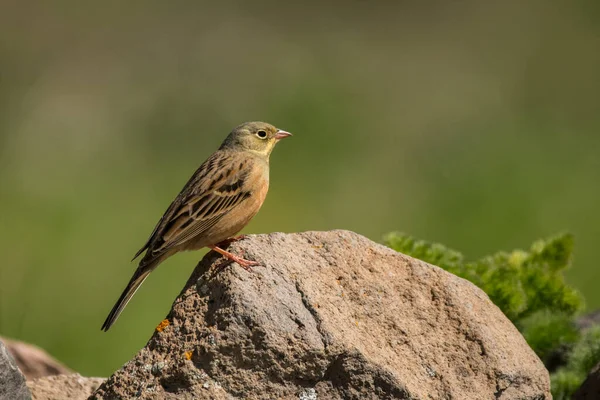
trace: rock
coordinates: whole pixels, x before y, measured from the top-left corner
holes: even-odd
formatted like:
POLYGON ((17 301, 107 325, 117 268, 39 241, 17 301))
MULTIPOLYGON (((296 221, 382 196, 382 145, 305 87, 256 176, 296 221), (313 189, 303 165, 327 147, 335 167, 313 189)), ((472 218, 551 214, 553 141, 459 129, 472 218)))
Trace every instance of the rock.
POLYGON ((31 399, 31 395, 25 383, 25 378, 18 368, 16 363, 8 351, 3 342, 0 341, 0 400, 20 400, 31 399))
POLYGON ((396 252, 352 232, 333 231, 251 236, 230 246, 230 251, 264 263, 250 274, 234 263, 221 270, 224 259, 214 252, 209 253, 198 265, 165 321, 159 325, 146 347, 107 380, 90 399, 140 398, 145 399, 229 399, 235 398, 283 399, 551 399, 548 372, 517 330, 481 290, 470 283, 438 268, 396 252))
POLYGON ((60 400, 64 399, 75 400, 85 400, 96 390, 105 379, 103 378, 85 378, 78 374, 71 374, 69 375, 56 375, 44 377, 26 382, 29 388, 34 400, 60 400))
POLYGON ((38 347, 30 344, 5 338, 0 338, 5 344, 8 350, 16 361, 18 367, 25 376, 27 380, 33 380, 44 376, 64 374, 72 374, 71 370, 55 359, 46 352, 38 347))
POLYGON ((586 379, 574 395, 572 400, 595 400, 600 399, 600 363, 593 368, 586 379))

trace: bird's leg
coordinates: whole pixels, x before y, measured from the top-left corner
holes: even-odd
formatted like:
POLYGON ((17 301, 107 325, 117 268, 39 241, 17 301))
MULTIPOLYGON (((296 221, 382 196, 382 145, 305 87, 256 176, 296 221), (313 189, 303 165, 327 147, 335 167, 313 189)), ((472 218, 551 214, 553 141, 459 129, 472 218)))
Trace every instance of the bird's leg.
POLYGON ((221 248, 216 245, 211 245, 213 246, 208 246, 211 250, 215 251, 224 256, 230 260, 237 263, 241 266, 248 271, 252 272, 252 266, 257 266, 261 264, 255 261, 246 260, 231 253, 221 248))
POLYGON ((244 234, 241 235, 226 239, 216 244, 215 246, 223 248, 227 248, 231 243, 243 240, 248 236, 244 234))

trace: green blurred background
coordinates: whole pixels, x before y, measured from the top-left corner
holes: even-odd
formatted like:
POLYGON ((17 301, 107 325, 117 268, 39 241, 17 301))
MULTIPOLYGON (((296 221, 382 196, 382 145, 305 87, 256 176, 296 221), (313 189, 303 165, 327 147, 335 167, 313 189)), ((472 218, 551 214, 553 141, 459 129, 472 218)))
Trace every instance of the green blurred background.
POLYGON ((527 248, 533 240, 567 229, 576 235, 576 261, 567 278, 586 295, 589 310, 600 306, 599 275, 595 252, 600 238, 600 3, 595 1, 421 2, 244 2, 223 2, 3 2, 0 17, 0 206, 3 210, 0 234, 0 333, 40 345, 81 374, 107 376, 142 347, 170 307, 202 253, 186 253, 170 259, 148 279, 109 334, 99 328, 136 266, 128 261, 146 239, 162 213, 198 165, 216 148, 232 127, 246 120, 265 120, 296 134, 279 145, 272 158, 271 190, 264 208, 244 232, 351 229, 378 241, 388 231, 399 230, 458 249, 473 258, 502 249, 527 248))

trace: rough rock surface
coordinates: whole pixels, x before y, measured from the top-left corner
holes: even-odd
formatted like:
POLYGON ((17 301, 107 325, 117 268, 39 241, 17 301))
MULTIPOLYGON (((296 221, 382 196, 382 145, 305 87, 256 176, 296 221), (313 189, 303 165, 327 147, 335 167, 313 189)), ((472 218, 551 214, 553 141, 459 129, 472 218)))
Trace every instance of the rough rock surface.
POLYGON ((87 378, 77 374, 72 374, 68 375, 56 375, 44 377, 26 382, 31 392, 33 400, 61 400, 65 399, 74 400, 85 400, 106 380, 103 378, 87 378))
POLYGON ((15 360, 18 367, 25 376, 27 380, 33 380, 44 376, 66 374, 70 374, 74 372, 55 359, 45 351, 38 347, 24 342, 4 338, 0 338, 5 344, 8 350, 15 360))
POLYGON ((18 368, 16 363, 8 351, 3 342, 0 341, 0 400, 21 400, 30 399, 31 395, 25 383, 25 378, 18 368))
POLYGON ((91 399, 139 398, 146 399, 433 399, 551 399, 548 372, 517 330, 481 290, 470 283, 433 266, 394 251, 349 231, 332 231, 252 236, 230 246, 230 251, 263 262, 250 274, 234 263, 217 273, 224 259, 214 252, 209 253, 198 265, 165 321, 157 329, 145 348, 106 381, 91 399))
POLYGON ((581 386, 573 396, 573 400, 596 400, 600 399, 600 362, 592 370, 589 374, 587 378, 581 386))

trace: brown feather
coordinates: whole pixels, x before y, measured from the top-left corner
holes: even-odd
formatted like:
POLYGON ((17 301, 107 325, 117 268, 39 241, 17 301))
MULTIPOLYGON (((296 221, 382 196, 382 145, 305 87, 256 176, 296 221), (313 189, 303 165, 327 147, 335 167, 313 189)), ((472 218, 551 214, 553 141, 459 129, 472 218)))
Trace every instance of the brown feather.
MULTIPOLYGON (((278 139, 277 135, 281 132, 271 125, 259 122, 253 122, 240 125, 227 137, 219 149, 214 153, 197 169, 157 223, 145 244, 135 255, 134 259, 146 252, 129 284, 113 308, 102 329, 107 331, 115 321, 148 274, 163 261, 179 251, 197 249, 219 243, 238 233, 257 214, 265 199, 269 185, 269 156, 278 139)), ((245 260, 237 258, 239 263, 245 260)))

